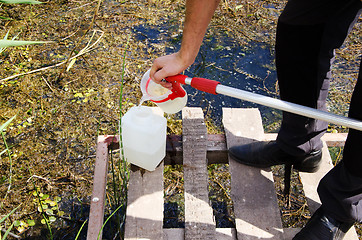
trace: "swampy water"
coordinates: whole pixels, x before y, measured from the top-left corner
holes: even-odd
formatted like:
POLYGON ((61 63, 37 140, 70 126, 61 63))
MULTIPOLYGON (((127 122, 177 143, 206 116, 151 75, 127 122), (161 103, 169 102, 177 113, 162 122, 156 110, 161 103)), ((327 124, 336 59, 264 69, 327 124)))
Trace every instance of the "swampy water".
MULTIPOLYGON (((183 74, 192 77, 200 77, 218 81, 223 85, 271 97, 278 97, 276 73, 274 62, 274 50, 273 45, 261 42, 261 43, 256 42, 243 45, 237 41, 226 32, 222 30, 215 32, 205 39, 195 63, 186 70, 183 74)), ((187 85, 184 87, 188 94, 188 99, 187 106, 192 107, 201 107, 204 111, 206 116, 215 124, 220 127, 222 118, 222 107, 241 108, 259 108, 266 126, 273 125, 280 120, 281 115, 280 111, 256 104, 222 95, 214 95, 199 91, 187 85)), ((141 41, 147 39, 151 42, 158 44, 163 44, 168 43, 165 52, 169 54, 180 48, 181 35, 177 35, 172 37, 168 36, 166 29, 172 29, 172 25, 166 25, 160 26, 145 25, 134 27, 137 39, 141 41)))
MULTIPOLYGON (((120 115, 139 103, 141 96, 139 85, 141 77, 151 66, 154 58, 179 50, 185 6, 182 0, 153 0, 129 1, 107 0, 102 1, 80 0, 56 0, 36 5, 16 5, 3 4, 0 8, 0 38, 47 41, 47 44, 15 47, 0 50, 0 118, 1 124, 16 116, 4 133, 0 146, 0 215, 5 216, 15 210, 1 225, 2 230, 11 228, 11 236, 23 239, 74 239, 79 231, 81 240, 86 238, 87 223, 80 233, 81 225, 88 219, 96 150, 97 136, 117 134, 120 115), (68 59, 80 53, 73 61, 68 59), (48 226, 44 223, 45 217, 49 222, 48 226), (44 212, 41 207, 50 209, 44 212)), ((223 1, 217 10, 205 36, 204 43, 195 62, 185 73, 191 77, 200 77, 214 79, 225 85, 273 97, 278 97, 273 52, 273 46, 276 21, 286 1, 223 1)), ((185 87, 189 97, 187 106, 202 107, 212 133, 221 132, 221 107, 257 107, 261 112, 266 131, 273 132, 278 130, 280 115, 279 111, 228 97, 208 94, 185 87)), ((356 27, 351 33, 348 41, 338 53, 336 66, 333 70, 338 80, 331 88, 330 99, 342 114, 347 113, 351 90, 353 86, 360 48, 361 28, 356 27)), ((107 202, 105 215, 109 216, 125 198, 124 173, 116 151, 110 164, 106 196, 107 202)), ((116 219, 109 221, 103 232, 103 239, 119 238, 122 231, 113 226, 122 224, 124 209, 120 209, 116 219)), ((180 115, 168 115, 168 134, 182 134, 180 115)), ((165 173, 170 188, 179 191, 182 176, 175 173, 180 169, 173 169, 165 173)), ((227 186, 226 166, 216 167, 209 168, 209 174, 227 186)), ((221 195, 214 191, 211 197, 216 209, 220 210, 221 216, 225 216, 225 203, 219 201, 221 195)), ((170 204, 167 210, 179 212, 179 207, 170 205, 183 201, 171 192, 168 200, 170 204)), ((154 106, 150 101, 144 105, 154 106)))

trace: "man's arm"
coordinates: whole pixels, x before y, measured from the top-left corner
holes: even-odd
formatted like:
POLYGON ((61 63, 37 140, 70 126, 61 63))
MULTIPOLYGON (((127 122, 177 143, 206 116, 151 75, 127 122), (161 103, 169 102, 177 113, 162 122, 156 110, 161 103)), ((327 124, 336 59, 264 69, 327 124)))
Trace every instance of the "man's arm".
POLYGON ((155 82, 160 83, 165 87, 171 87, 171 84, 162 82, 160 81, 166 77, 176 75, 183 71, 193 63, 198 53, 204 37, 207 27, 220 1, 221 0, 186 0, 186 14, 181 47, 179 51, 173 54, 160 57, 155 60, 151 69, 150 76, 155 82))

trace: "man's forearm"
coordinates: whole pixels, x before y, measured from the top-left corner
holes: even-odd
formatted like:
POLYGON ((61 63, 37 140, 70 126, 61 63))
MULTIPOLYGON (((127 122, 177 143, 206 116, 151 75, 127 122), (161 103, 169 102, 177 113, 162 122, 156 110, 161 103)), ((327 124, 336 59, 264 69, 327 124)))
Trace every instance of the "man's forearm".
POLYGON ((186 0, 186 14, 183 33, 182 43, 180 53, 183 59, 192 64, 196 57, 203 40, 206 30, 211 19, 220 1, 221 0, 186 0))
POLYGON ((220 0, 186 0, 186 13, 181 48, 178 52, 155 59, 150 72, 150 77, 156 82, 167 88, 171 88, 171 83, 161 81, 169 76, 172 76, 180 73, 186 69, 194 62, 197 55, 204 36, 209 23, 218 5, 220 0))

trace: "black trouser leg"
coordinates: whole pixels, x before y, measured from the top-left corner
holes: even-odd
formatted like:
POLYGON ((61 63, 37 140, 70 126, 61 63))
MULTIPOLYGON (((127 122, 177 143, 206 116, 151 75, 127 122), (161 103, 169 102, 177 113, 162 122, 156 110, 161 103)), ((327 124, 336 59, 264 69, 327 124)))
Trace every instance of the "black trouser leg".
MULTIPOLYGON (((362 132, 356 130, 350 129, 344 149, 343 160, 322 179, 318 187, 318 191, 324 210, 336 219, 346 222, 362 222, 362 155, 361 151, 362 139, 362 132)), ((349 117, 362 120, 362 62, 361 62, 358 80, 354 90, 350 107, 349 117)))
POLYGON ((343 161, 326 174, 320 182, 318 189, 318 193, 321 200, 324 211, 334 218, 340 221, 345 222, 362 222, 362 178, 360 177, 354 176, 349 172, 345 166, 343 161))
MULTIPOLYGON (((325 110, 326 98, 329 85, 329 79, 330 59, 334 56, 329 53, 321 54, 322 48, 322 40, 324 36, 324 24, 308 26, 301 26, 291 25, 278 21, 276 48, 276 62, 280 95, 281 99, 287 101, 314 108, 325 110)), ((283 112, 283 119, 281 128, 279 132, 277 141, 284 151, 294 155, 303 155, 313 150, 317 150, 322 148, 322 144, 320 138, 326 130, 328 125, 322 121, 309 118, 286 112, 283 112)))
MULTIPOLYGON (((322 110, 326 110, 326 100, 331 76, 330 67, 334 57, 334 50, 342 45, 349 31, 355 20, 361 6, 361 2, 357 0, 346 0, 342 1, 334 0, 290 0, 287 5, 280 18, 278 24, 276 40, 276 62, 280 95, 281 99, 287 101, 322 110), (315 16, 324 16, 323 19, 315 16), (327 8, 331 9, 327 12, 327 8)), ((294 114, 283 112, 283 119, 281 128, 277 140, 278 143, 283 150, 294 155, 302 155, 322 148, 322 143, 320 139, 326 130, 328 126, 326 122, 305 117, 294 114)))
MULTIPOLYGON (((319 109, 325 109, 326 100, 330 76, 330 65, 333 58, 334 49, 341 46, 349 31, 359 14, 362 7, 361 0, 290 0, 280 18, 278 25, 276 47, 276 61, 281 99, 319 109), (312 11, 323 11, 323 15, 312 11), (334 5, 329 8, 329 4, 334 5)), ((342 162, 325 176, 320 183, 318 191, 324 210, 338 220, 349 222, 362 220, 362 155, 360 151, 362 143, 362 132, 354 130, 350 130, 345 146, 342 162)), ((283 122, 277 140, 280 147, 288 153, 297 155, 307 153, 322 147, 320 138, 327 127, 327 123, 288 113, 283 113, 283 122)), ((351 102, 349 117, 362 120, 362 71, 361 69, 351 102)))
MULTIPOLYGON (((358 177, 362 178, 362 154, 361 150, 362 144, 362 132, 350 128, 347 139, 345 144, 343 157, 344 163, 349 172, 358 177)), ((362 58, 361 61, 358 78, 352 97, 349 112, 349 117, 352 118, 357 119, 362 121, 362 58)))

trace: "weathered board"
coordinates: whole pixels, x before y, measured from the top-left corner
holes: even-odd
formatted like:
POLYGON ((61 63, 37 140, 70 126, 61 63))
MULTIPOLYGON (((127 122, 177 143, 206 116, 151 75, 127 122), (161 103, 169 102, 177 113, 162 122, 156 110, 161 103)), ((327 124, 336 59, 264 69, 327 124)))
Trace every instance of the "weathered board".
MULTIPOLYGON (((331 157, 329 153, 328 147, 343 147, 347 134, 343 133, 328 133, 321 137, 324 145, 322 151, 322 160, 320 168, 316 173, 308 173, 300 172, 299 174, 301 181, 303 185, 303 189, 306 197, 309 210, 313 213, 318 209, 321 204, 317 191, 317 189, 319 182, 327 172, 333 168, 331 157)), ((296 233, 300 231, 300 228, 290 228, 288 229, 284 229, 284 240, 292 239, 296 233)), ((345 236, 344 240, 358 240, 358 237, 354 227, 352 227, 345 236)), ((278 134, 265 134, 265 140, 275 140, 277 135, 278 134)))
MULTIPOLYGON (((268 169, 260 169, 240 164, 229 157, 229 168, 231 175, 231 193, 234 204, 234 209, 237 235, 237 239, 249 240, 250 239, 274 239, 278 240, 283 239, 283 233, 280 212, 278 207, 272 172, 268 169)), ((260 113, 257 109, 243 109, 223 108, 223 123, 225 131, 227 146, 229 148, 236 145, 240 145, 250 143, 254 141, 263 140, 264 134, 260 113)))
POLYGON ((95 165, 94 175, 93 182, 97 184, 93 184, 91 203, 89 219, 89 226, 93 226, 90 228, 88 228, 87 235, 87 240, 96 240, 102 228, 104 215, 105 197, 106 184, 107 180, 108 158, 108 147, 107 136, 99 136, 97 140, 96 160, 95 165))
MULTIPOLYGON (((326 143, 328 147, 343 147, 347 137, 347 133, 326 133, 322 136, 321 140, 325 142, 326 143)), ((266 133, 264 139, 265 140, 275 140, 277 136, 277 133, 266 133)))
MULTIPOLYGON (((236 240, 236 232, 234 228, 216 228, 215 239, 218 240, 236 240)), ((184 240, 185 233, 185 229, 183 228, 173 228, 171 229, 164 229, 164 240, 184 240)), ((200 239, 197 237, 196 235, 196 239, 200 239)))
POLYGON ((129 187, 126 216, 125 239, 129 240, 138 239, 163 239, 163 162, 156 169, 155 171, 142 173, 141 171, 131 172, 130 174, 129 187))
MULTIPOLYGON (((260 169, 246 166, 227 158, 227 148, 239 144, 246 144, 254 141, 275 139, 276 134, 264 134, 260 114, 257 109, 223 109, 223 121, 226 135, 207 135, 202 110, 198 108, 184 108, 183 113, 183 133, 182 142, 180 136, 169 137, 168 156, 167 161, 184 164, 185 216, 185 229, 163 229, 163 162, 154 172, 142 171, 133 171, 130 175, 125 233, 125 239, 162 239, 166 240, 203 239, 231 240, 242 239, 291 239, 301 229, 295 228, 282 229, 280 215, 272 175, 270 169, 260 169), (214 219, 208 196, 208 179, 207 164, 220 162, 225 163, 229 160, 229 170, 231 174, 231 197, 234 203, 234 209, 236 220, 236 229, 226 228, 216 228, 214 219)), ((103 223, 106 181, 108 165, 108 149, 119 149, 117 136, 100 136, 98 139, 93 188, 89 225, 87 239, 92 240, 97 238, 103 223)), ((327 146, 343 146, 346 134, 326 134, 322 139, 325 143, 321 169, 316 173, 300 173, 301 179, 309 208, 313 212, 321 205, 316 190, 319 180, 333 167, 327 146)), ((355 229, 351 228, 344 239, 349 240, 358 240, 355 229)))
MULTIPOLYGON (((152 239, 163 240, 163 162, 153 171, 151 172, 145 170, 132 172, 130 174, 126 215, 125 239, 129 240, 144 239, 152 239)), ((163 115, 163 112, 158 108, 151 109, 158 114, 163 115)))
MULTIPOLYGON (((221 163, 228 163, 228 151, 227 153, 225 134, 207 134, 207 156, 208 164, 221 163)), ((182 135, 169 135, 167 138, 167 154, 164 160, 165 165, 182 164, 183 160, 182 135)), ((343 147, 347 135, 344 133, 326 133, 322 138, 326 143, 329 147, 343 147)), ((264 140, 275 140, 277 133, 264 133, 264 140)))
POLYGON ((207 149, 207 132, 203 114, 201 108, 185 108, 182 110, 183 126, 183 154, 184 176, 185 208, 185 239, 215 239, 215 222, 213 216, 213 212, 209 202, 208 191, 208 177, 206 153, 207 149))
MULTIPOLYGON (((320 169, 315 173, 306 173, 300 172, 299 174, 303 185, 303 189, 306 197, 309 210, 313 213, 318 209, 321 204, 317 191, 318 184, 319 182, 327 172, 333 168, 333 166, 327 145, 324 142, 324 146, 322 150, 322 160, 320 169)), ((354 227, 352 227, 347 233, 344 239, 347 240, 358 240, 358 237, 354 227)))

